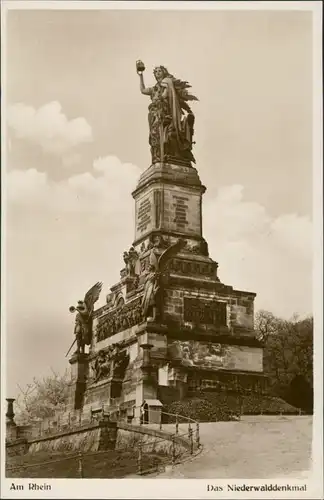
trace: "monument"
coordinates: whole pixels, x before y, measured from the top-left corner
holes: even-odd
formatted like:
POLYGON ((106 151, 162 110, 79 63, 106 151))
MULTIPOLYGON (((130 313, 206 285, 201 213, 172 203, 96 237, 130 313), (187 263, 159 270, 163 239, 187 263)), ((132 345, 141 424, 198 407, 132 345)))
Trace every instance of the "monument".
POLYGON ((142 61, 137 61, 136 67, 140 82, 140 92, 151 99, 148 109, 149 143, 151 149, 152 163, 142 174, 133 193, 136 214, 134 239, 122 257, 125 265, 120 272, 120 280, 110 288, 105 305, 95 310, 94 306, 103 285, 98 282, 71 311, 77 313, 75 332, 77 349, 70 359, 72 378, 69 404, 71 409, 105 406, 127 416, 133 408, 137 413, 142 405, 156 407, 181 399, 197 390, 215 388, 226 390, 243 388, 248 391, 263 392, 265 388, 265 379, 263 375, 263 348, 254 329, 254 303, 256 293, 238 290, 221 282, 218 276, 218 264, 209 255, 208 246, 202 232, 202 197, 206 189, 199 177, 193 154, 195 117, 188 103, 199 100, 189 92, 189 83, 176 78, 163 66, 156 67, 153 72, 156 82, 152 87, 145 87, 143 75, 145 67, 142 61), (89 345, 89 353, 85 352, 85 345, 89 345))

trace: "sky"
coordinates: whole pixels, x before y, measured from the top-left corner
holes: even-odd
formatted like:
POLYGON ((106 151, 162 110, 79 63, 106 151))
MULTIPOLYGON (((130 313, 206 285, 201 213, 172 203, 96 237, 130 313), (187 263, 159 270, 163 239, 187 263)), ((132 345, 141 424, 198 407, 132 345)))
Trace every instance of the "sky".
POLYGON ((73 339, 74 317, 67 311, 98 279, 105 283, 99 305, 103 304, 110 287, 118 281, 123 262, 122 253, 131 246, 134 236, 134 201, 131 194, 141 173, 150 165, 147 118, 148 98, 140 94, 135 62, 142 59, 147 67, 143 77, 148 85, 154 83, 152 71, 160 63, 177 77, 190 82, 199 102, 193 104, 196 119, 194 152, 200 177, 207 188, 203 201, 203 233, 209 244, 210 255, 218 262, 220 280, 237 288, 257 292, 256 309, 266 309, 287 319, 296 313, 302 316, 312 313, 312 27, 310 13, 294 11, 215 11, 211 12, 125 11, 25 11, 9 11, 6 21, 6 121, 5 195, 6 221, 6 303, 7 389, 11 396, 17 395, 17 386, 49 373, 50 367, 59 372, 68 367, 66 353, 73 339))

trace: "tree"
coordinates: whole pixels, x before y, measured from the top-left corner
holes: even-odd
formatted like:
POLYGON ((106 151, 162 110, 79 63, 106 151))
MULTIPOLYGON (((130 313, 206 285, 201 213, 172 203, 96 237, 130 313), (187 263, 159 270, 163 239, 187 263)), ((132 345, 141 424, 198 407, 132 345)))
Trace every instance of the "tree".
POLYGON ((16 415, 16 419, 17 423, 24 424, 30 423, 35 420, 54 416, 56 412, 64 409, 67 402, 69 383, 69 376, 67 371, 62 375, 55 373, 52 369, 52 375, 45 377, 42 379, 34 378, 33 383, 27 385, 25 389, 18 386, 20 393, 16 401, 17 408, 16 415))
POLYGON ((292 404, 292 399, 301 408, 307 410, 310 405, 310 399, 309 390, 312 391, 313 381, 313 318, 311 317, 301 320, 295 315, 290 321, 273 316, 275 315, 266 311, 260 311, 256 317, 256 327, 260 332, 260 338, 265 342, 264 355, 264 369, 269 378, 270 382, 271 391, 275 394, 283 398, 292 404), (296 385, 303 388, 303 398, 296 398, 296 385), (291 383, 297 377, 297 382, 291 383), (306 391, 306 384, 309 389, 306 391), (303 378, 304 382, 300 382, 303 378))
POLYGON ((265 310, 261 310, 256 313, 255 321, 256 327, 259 334, 259 339, 265 342, 267 341, 269 336, 277 332, 278 324, 278 319, 272 313, 265 310))

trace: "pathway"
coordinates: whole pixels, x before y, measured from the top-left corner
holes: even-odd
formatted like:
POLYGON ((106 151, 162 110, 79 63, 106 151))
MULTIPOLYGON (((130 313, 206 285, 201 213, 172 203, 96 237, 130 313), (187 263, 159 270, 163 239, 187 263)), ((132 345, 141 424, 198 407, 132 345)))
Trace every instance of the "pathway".
POLYGON ((200 423, 200 433, 203 449, 201 453, 190 461, 177 465, 172 469, 159 475, 159 477, 186 478, 212 478, 216 479, 235 478, 260 478, 306 477, 311 466, 312 417, 284 417, 259 416, 255 417, 243 417, 241 421, 233 422, 200 423))

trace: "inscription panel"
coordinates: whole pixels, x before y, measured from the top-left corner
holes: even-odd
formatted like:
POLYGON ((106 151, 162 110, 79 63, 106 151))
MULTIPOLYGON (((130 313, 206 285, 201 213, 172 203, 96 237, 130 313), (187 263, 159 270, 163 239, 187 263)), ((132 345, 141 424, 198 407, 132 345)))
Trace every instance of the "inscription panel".
POLYGON ((208 324, 218 326, 227 326, 227 306, 226 302, 214 301, 204 301, 200 299, 185 297, 184 300, 184 321, 193 323, 198 324, 208 324))
POLYGON ((188 208, 189 208, 187 203, 190 199, 187 197, 181 196, 173 194, 172 196, 174 201, 173 205, 174 209, 175 218, 173 220, 179 230, 184 229, 185 229, 188 224, 187 216, 188 212, 188 208))
POLYGON ((153 223, 153 219, 154 205, 152 197, 152 193, 148 193, 143 197, 138 200, 136 204, 136 231, 137 237, 147 232, 152 229, 153 223))
POLYGON ((164 193, 166 212, 166 216, 164 220, 164 226, 167 230, 199 235, 201 234, 201 216, 200 193, 190 192, 184 189, 179 189, 165 188, 164 193))

